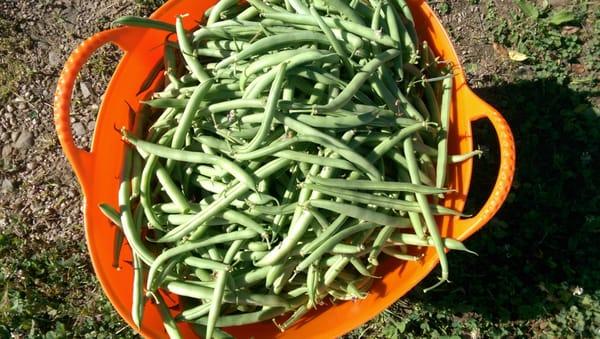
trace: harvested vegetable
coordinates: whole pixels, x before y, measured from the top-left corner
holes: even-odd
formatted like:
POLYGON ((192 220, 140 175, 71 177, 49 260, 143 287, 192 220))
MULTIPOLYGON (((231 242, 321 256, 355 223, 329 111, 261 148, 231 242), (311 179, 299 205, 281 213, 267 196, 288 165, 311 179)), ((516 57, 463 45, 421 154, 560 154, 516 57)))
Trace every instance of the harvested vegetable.
POLYGON ((133 252, 135 271, 133 317, 137 326, 142 322, 144 305, 149 299, 158 303, 168 334, 178 337, 177 322, 190 322, 206 338, 225 336, 219 328, 254 323, 289 314, 289 318, 279 326, 283 331, 326 299, 347 300, 366 297, 382 260, 418 261, 424 247, 433 246, 441 261, 442 275, 437 285, 448 280, 449 272, 445 250, 467 250, 458 240, 441 237, 434 216, 462 214, 439 204, 438 198, 451 191, 446 187, 447 163, 462 161, 479 153, 449 156, 447 144, 452 87, 451 68, 435 58, 427 45, 417 40, 410 12, 403 0, 385 2, 288 0, 265 2, 259 0, 237 1, 223 0, 207 11, 205 20, 194 33, 185 30, 180 16, 174 26, 142 18, 122 17, 115 23, 175 32, 174 39, 165 43, 165 86, 144 102, 152 110, 133 131, 122 130, 123 139, 128 145, 119 194, 119 210, 103 204, 99 208, 120 227, 133 252), (159 290, 183 296, 183 310, 175 315, 164 306, 159 290))

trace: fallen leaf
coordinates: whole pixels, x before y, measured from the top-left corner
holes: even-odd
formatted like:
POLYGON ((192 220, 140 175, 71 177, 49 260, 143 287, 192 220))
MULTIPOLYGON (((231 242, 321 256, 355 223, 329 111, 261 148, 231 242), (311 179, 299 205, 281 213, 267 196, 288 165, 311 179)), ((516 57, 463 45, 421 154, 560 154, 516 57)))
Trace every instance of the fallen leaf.
POLYGON ((519 62, 526 61, 524 60, 528 59, 528 56, 524 54, 514 50, 508 50, 508 56, 511 60, 519 62))
POLYGON ((566 35, 570 35, 578 32, 580 29, 579 27, 566 25, 567 26, 563 26, 561 33, 566 35))
POLYGON ((539 17, 539 11, 535 5, 530 2, 526 0, 514 0, 514 1, 525 15, 530 17, 535 20, 539 17))
POLYGON ((503 46, 497 43, 493 43, 493 48, 497 54, 503 58, 508 58, 508 50, 503 46))
POLYGON ((571 64, 571 69, 574 73, 578 74, 582 74, 585 73, 586 70, 584 65, 580 64, 571 64))
POLYGON ((550 24, 558 26, 569 22, 575 21, 576 19, 575 15, 571 12, 567 10, 563 9, 562 9, 553 13, 551 17, 549 18, 549 22, 550 24))

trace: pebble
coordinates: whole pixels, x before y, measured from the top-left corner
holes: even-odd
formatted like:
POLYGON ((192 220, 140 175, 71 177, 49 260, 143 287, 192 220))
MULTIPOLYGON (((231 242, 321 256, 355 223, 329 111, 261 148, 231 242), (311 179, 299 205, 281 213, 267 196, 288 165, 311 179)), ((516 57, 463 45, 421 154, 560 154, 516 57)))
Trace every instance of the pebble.
POLYGON ((22 131, 17 140, 14 143, 14 147, 18 149, 27 149, 33 146, 34 142, 33 133, 29 131, 22 131))
POLYGON ((88 98, 91 94, 91 92, 88 86, 87 86, 85 82, 81 82, 80 84, 80 88, 83 96, 84 98, 88 98))
POLYGON ((17 131, 15 131, 11 133, 11 140, 12 142, 16 142, 16 140, 17 140, 19 136, 19 132, 17 131))
POLYGON ((14 183, 12 180, 8 179, 5 179, 2 181, 1 190, 3 193, 12 192, 14 189, 14 183))
POLYGON ((7 111, 8 112, 10 113, 14 111, 14 108, 10 105, 6 105, 6 107, 5 107, 7 111))
POLYGON ((52 66, 56 66, 60 65, 60 54, 59 54, 54 51, 50 51, 48 56, 49 60, 49 64, 52 66))
POLYGON ((6 159, 11 153, 12 151, 12 147, 9 145, 4 145, 1 152, 2 158, 2 159, 6 159))
POLYGON ((86 132, 85 126, 80 122, 77 122, 72 125, 72 129, 75 136, 84 136, 86 132))
POLYGON ((10 134, 7 132, 2 132, 0 135, 0 141, 6 141, 10 139, 10 134))
POLYGON ((89 122, 87 126, 87 130, 92 131, 96 130, 95 129, 96 123, 96 121, 92 121, 90 122, 89 122))

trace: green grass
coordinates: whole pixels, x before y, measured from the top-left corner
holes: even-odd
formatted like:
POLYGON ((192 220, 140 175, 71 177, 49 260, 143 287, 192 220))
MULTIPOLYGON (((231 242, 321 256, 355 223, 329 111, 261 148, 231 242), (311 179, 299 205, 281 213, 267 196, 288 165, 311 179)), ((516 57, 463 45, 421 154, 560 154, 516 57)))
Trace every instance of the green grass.
MULTIPOLYGON (((378 338, 413 337, 600 337, 600 250, 597 245, 600 234, 600 183, 597 170, 600 166, 600 102, 598 96, 600 74, 600 11, 589 2, 556 8, 519 1, 507 9, 498 7, 490 0, 469 1, 469 5, 485 8, 485 36, 488 41, 527 55, 527 61, 500 60, 495 76, 475 91, 504 114, 513 130, 517 144, 517 171, 512 191, 502 210, 492 222, 465 243, 480 256, 455 253, 449 255, 452 282, 424 295, 421 288, 431 284, 439 272, 435 272, 407 296, 369 323, 351 333, 349 337, 378 338)), ((12 335, 41 338, 84 337, 129 337, 134 335, 120 319, 101 292, 87 259, 84 244, 59 243, 42 247, 24 242, 13 234, 0 234, 0 338, 12 335), (73 256, 72 246, 79 246, 81 254, 73 256)), ((479 123, 474 126, 477 143, 486 147, 487 153, 475 166, 469 209, 475 211, 488 194, 498 166, 495 137, 488 124, 479 123)), ((452 1, 443 2, 443 10, 452 15, 452 1)), ((157 6, 161 1, 140 1, 140 6, 157 6)), ((20 227, 20 220, 13 220, 7 229, 20 227)), ((479 67, 472 63, 468 71, 477 72, 479 67)))

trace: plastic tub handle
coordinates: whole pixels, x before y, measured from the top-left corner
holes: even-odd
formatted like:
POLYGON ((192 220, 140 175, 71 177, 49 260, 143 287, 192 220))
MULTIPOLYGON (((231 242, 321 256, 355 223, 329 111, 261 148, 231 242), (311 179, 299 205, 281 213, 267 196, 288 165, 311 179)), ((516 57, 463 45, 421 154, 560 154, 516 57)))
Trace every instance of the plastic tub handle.
POLYGON ((510 190, 515 170, 515 165, 516 155, 514 139, 510 128, 503 116, 487 103, 479 98, 475 94, 471 94, 480 102, 476 107, 482 107, 483 109, 470 114, 469 119, 472 122, 484 118, 489 119, 496 132, 498 140, 500 153, 500 161, 499 172, 495 183, 491 193, 484 205, 476 215, 470 218, 457 220, 457 225, 462 231, 459 237, 461 241, 465 239, 484 225, 493 217, 500 208, 507 197, 510 190))
POLYGON ((92 154, 93 150, 89 152, 76 146, 74 142, 70 124, 70 119, 71 103, 75 82, 80 71, 89 58, 100 48, 108 43, 113 43, 126 53, 134 48, 138 34, 132 34, 134 29, 127 27, 108 30, 98 33, 84 41, 72 52, 64 66, 60 76, 54 98, 54 120, 58 137, 67 158, 71 164, 75 173, 78 178, 83 178, 91 170, 93 158, 92 154))

